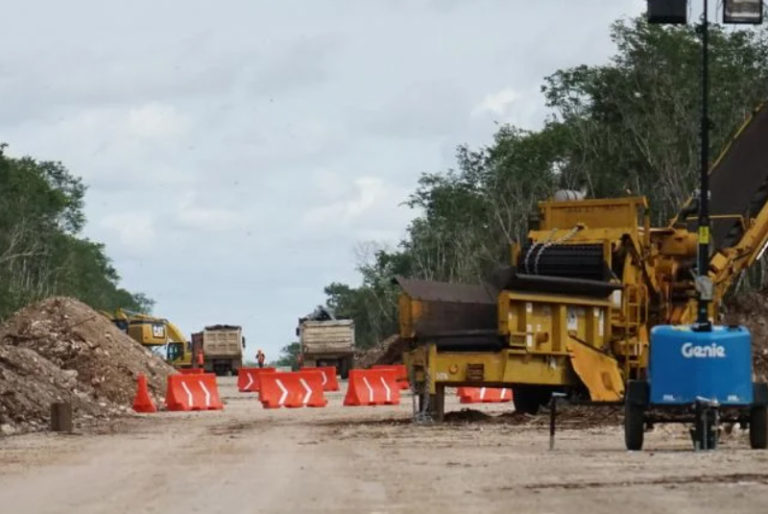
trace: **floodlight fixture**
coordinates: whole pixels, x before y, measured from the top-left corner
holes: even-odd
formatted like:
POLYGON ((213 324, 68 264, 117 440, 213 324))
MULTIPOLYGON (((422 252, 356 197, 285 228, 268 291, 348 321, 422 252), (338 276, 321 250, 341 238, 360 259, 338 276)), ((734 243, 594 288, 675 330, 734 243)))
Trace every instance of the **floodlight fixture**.
POLYGON ((723 11, 723 22, 726 24, 761 24, 763 20, 763 16, 764 8, 762 0, 724 0, 723 11))
POLYGON ((648 22, 652 24, 687 24, 688 0, 647 0, 647 10, 648 22))

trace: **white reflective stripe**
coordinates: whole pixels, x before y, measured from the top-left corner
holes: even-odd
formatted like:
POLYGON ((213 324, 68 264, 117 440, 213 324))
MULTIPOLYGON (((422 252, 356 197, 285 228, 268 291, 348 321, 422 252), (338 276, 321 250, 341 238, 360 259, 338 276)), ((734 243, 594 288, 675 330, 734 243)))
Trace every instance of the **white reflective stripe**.
POLYGON ((246 375, 248 379, 248 382, 245 384, 244 389, 244 390, 248 391, 253 384, 254 382, 253 376, 250 372, 246 372, 246 375))
POLYGON ((374 399, 374 393, 373 389, 368 381, 366 377, 362 377, 363 380, 369 392, 369 403, 373 403, 374 399))
POLYGON ((281 406, 283 405, 286 399, 288 394, 288 390, 285 388, 280 379, 275 379, 276 383, 282 392, 281 396, 278 402, 278 405, 281 406))
POLYGON ((199 383, 204 392, 205 396, 205 403, 206 407, 210 407, 210 400, 211 396, 210 393, 203 382, 199 383))
POLYGON ((391 392, 390 388, 387 384, 386 381, 383 376, 381 377, 380 378, 381 382, 384 387, 386 391, 386 400, 387 402, 391 401, 391 392))
POLYGON ((192 407, 194 403, 193 400, 193 396, 191 392, 186 383, 187 382, 181 381, 181 384, 187 395, 188 399, 189 406, 192 407))
POLYGON ((311 396, 312 391, 310 387, 308 385, 304 378, 300 378, 299 380, 306 392, 306 393, 302 401, 302 405, 306 406, 311 396))
POLYGON ((480 389, 479 398, 481 400, 483 400, 485 396, 486 389, 485 387, 481 387, 480 389))
POLYGON ((327 377, 326 372, 324 369, 322 372, 321 370, 322 376, 322 385, 325 386, 328 380, 327 377))

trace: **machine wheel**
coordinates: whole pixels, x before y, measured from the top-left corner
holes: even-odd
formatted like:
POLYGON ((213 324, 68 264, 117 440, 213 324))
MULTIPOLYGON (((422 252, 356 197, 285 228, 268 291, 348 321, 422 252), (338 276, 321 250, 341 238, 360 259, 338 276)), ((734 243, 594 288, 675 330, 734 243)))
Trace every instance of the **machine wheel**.
POLYGON ((342 379, 344 380, 348 379, 349 371, 352 367, 352 358, 343 359, 339 360, 339 368, 338 372, 342 379))
POLYGON ((634 404, 628 399, 625 402, 624 434, 625 436, 625 443, 627 450, 641 450, 643 445, 644 437, 644 407, 634 404))
POLYGON ((751 449, 764 449, 768 448, 768 406, 762 405, 752 407, 750 411, 749 437, 751 449))

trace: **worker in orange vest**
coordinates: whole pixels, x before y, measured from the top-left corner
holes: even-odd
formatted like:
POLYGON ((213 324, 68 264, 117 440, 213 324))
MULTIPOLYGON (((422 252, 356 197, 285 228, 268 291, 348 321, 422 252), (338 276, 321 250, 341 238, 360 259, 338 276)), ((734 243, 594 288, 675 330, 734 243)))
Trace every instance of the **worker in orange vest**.
POLYGON ((256 357, 259 368, 263 368, 264 367, 265 359, 265 355, 262 351, 261 349, 258 349, 256 357))
POLYGON ((199 348, 197 354, 197 364, 199 368, 203 368, 204 366, 204 357, 202 348, 199 348))

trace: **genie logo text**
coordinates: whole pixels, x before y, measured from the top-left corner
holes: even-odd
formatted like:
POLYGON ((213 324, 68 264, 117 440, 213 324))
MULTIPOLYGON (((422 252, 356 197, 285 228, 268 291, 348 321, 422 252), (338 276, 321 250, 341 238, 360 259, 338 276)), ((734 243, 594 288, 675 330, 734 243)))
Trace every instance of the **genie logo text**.
POLYGON ((707 345, 697 345, 689 342, 682 345, 681 350, 683 357, 688 358, 725 358, 726 356, 725 347, 714 343, 707 345))

